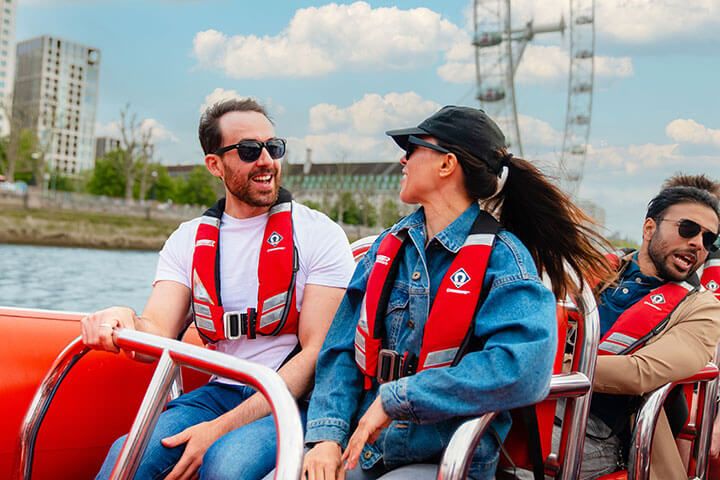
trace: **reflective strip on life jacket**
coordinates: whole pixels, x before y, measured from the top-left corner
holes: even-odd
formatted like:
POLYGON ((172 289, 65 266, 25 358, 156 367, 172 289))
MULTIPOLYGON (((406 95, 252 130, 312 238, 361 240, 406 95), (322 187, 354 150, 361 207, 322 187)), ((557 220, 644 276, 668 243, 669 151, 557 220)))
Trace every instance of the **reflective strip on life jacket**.
MULTIPOLYGON (((472 331, 475 314, 479 306, 484 278, 499 224, 488 212, 481 211, 475 221, 469 235, 456 255, 441 282, 424 329, 417 370, 449 366, 458 360, 464 352, 467 339, 472 331)), ((395 271, 400 262, 399 253, 407 236, 406 229, 387 235, 380 243, 374 264, 368 278, 365 295, 362 302, 355 338, 355 357, 357 365, 365 375, 365 388, 369 389, 377 374, 379 353, 382 347, 385 317, 389 296, 394 284, 395 271)))
POLYGON ((621 314, 610 329, 602 338, 598 348, 598 355, 625 355, 633 353, 664 328, 674 310, 697 288, 688 282, 668 282, 654 289, 641 299, 621 314))
MULTIPOLYGON (((394 260, 408 235, 406 230, 388 234, 382 241, 377 252, 374 265, 369 275, 367 284, 366 293, 362 301, 355 339, 355 361, 367 377, 374 377, 377 372, 378 355, 381 348, 382 330, 384 323, 384 315, 387 302, 392 286, 392 281, 388 281, 392 268, 397 269, 397 265, 394 260)), ((366 379, 365 385, 368 389, 370 384, 366 379)))
POLYGON ((232 329, 226 325, 226 313, 222 305, 220 282, 219 235, 220 224, 226 201, 222 199, 201 217, 196 235, 192 272, 192 305, 195 323, 204 341, 212 343, 229 338, 237 338, 242 331, 252 339, 256 333, 263 335, 296 334, 299 314, 296 305, 295 279, 298 268, 297 252, 294 245, 292 217, 292 197, 288 191, 281 189, 277 202, 270 210, 262 241, 259 259, 258 276, 259 281, 257 311, 253 307, 244 312, 232 312, 235 323, 232 329))

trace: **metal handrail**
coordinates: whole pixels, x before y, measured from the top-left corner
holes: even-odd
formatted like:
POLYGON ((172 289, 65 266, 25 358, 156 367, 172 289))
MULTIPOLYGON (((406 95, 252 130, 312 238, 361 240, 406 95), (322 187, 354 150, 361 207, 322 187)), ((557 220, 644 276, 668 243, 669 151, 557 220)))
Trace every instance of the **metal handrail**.
MULTIPOLYGON (((148 434, 152 431, 173 383, 179 366, 186 366, 204 372, 232 379, 252 386, 266 397, 271 407, 276 425, 278 442, 275 479, 299 479, 301 470, 303 453, 303 430, 297 406, 285 383, 276 372, 269 368, 214 351, 158 336, 126 329, 116 329, 113 333, 113 341, 121 349, 160 358, 151 382, 111 475, 112 479, 132 478, 142 455, 148 434)), ((31 474, 34 444, 46 410, 54 393, 71 368, 88 351, 78 336, 56 359, 37 391, 21 427, 17 477, 29 480, 31 474)))
MULTIPOLYGON (((599 337, 599 317, 594 296, 588 285, 584 284, 581 293, 584 315, 582 346, 579 352, 578 371, 567 374, 557 374, 552 376, 548 399, 564 397, 569 399, 566 409, 570 410, 567 438, 567 445, 560 474, 561 480, 571 480, 579 477, 583 451, 585 432, 589 411, 599 337)), ((460 480, 466 478, 472 457, 482 436, 499 412, 488 412, 480 417, 466 422, 457 429, 444 452, 437 475, 437 480, 460 480)))
POLYGON ((648 395, 638 413, 636 418, 629 458, 628 473, 628 480, 648 480, 650 473, 650 458, 655 429, 659 415, 668 394, 677 385, 701 382, 706 382, 705 390, 703 414, 698 449, 698 457, 696 467, 696 478, 702 479, 706 478, 707 457, 714 418, 717 410, 716 399, 718 388, 718 380, 719 370, 715 364, 710 363, 700 371, 689 378, 665 384, 648 395))

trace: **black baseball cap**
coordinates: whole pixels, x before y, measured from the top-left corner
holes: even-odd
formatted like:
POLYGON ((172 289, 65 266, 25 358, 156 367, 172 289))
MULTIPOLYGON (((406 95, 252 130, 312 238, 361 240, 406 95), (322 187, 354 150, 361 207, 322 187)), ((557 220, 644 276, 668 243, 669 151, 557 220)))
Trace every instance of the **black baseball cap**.
POLYGON ((483 110, 465 106, 450 106, 444 107, 415 127, 387 131, 386 134, 391 137, 402 149, 406 150, 409 135, 417 136, 428 135, 443 143, 458 146, 464 150, 474 153, 489 163, 489 167, 495 171, 501 171, 501 159, 494 155, 488 154, 506 146, 505 136, 497 125, 483 110))

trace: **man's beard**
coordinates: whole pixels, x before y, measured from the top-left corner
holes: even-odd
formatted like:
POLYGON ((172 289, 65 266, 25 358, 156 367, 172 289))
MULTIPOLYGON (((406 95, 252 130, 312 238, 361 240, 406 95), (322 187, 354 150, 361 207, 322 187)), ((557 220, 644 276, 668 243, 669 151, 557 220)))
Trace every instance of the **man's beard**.
POLYGON ((666 281, 683 281, 692 276, 699 267, 700 263, 696 261, 696 265, 688 270, 688 273, 684 274, 672 270, 667 264, 667 259, 673 256, 673 252, 666 252, 666 242, 658 238, 656 232, 649 241, 648 246, 648 255, 656 269, 658 277, 666 281))
POLYGON ((250 172, 245 179, 241 179, 226 170, 225 181, 225 185, 229 192, 237 199, 253 207, 266 207, 271 206, 276 203, 278 196, 281 177, 278 169, 272 168, 265 168, 261 169, 255 169, 250 172), (264 174, 269 174, 273 175, 274 188, 271 193, 260 193, 253 190, 253 182, 252 177, 264 174))

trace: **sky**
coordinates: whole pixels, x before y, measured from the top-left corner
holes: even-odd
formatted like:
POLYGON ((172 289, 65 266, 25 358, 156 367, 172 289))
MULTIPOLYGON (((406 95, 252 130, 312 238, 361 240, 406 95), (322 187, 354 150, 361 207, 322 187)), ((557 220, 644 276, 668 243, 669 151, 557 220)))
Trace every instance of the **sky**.
MULTIPOLYGON (((414 126, 445 104, 478 105, 475 99, 472 2, 467 0, 367 2, 184 0, 19 0, 17 15, 17 41, 47 34, 101 49, 101 60, 96 135, 113 134, 120 111, 126 104, 153 129, 158 159, 165 165, 202 163, 203 157, 197 138, 197 123, 203 107, 229 96, 255 97, 267 106, 279 136, 288 138, 290 162, 303 162, 307 146, 312 148, 313 162, 340 161, 397 161, 402 154, 384 134, 387 129, 414 126)), ((646 205, 664 179, 676 172, 705 173, 720 180, 720 0, 596 0, 595 78, 589 146, 579 196, 605 208, 607 234, 616 233, 639 242, 646 205)), ((567 96, 569 35, 549 34, 536 37, 526 50, 514 79, 524 156, 549 172, 556 166, 562 146, 567 96)), ((513 0, 513 24, 555 22, 568 16, 568 0, 513 0)))

